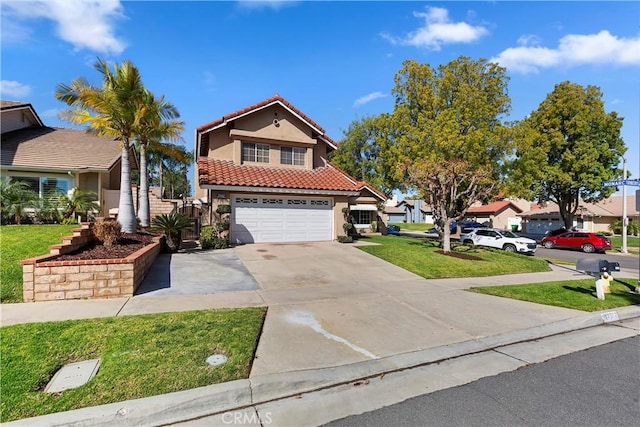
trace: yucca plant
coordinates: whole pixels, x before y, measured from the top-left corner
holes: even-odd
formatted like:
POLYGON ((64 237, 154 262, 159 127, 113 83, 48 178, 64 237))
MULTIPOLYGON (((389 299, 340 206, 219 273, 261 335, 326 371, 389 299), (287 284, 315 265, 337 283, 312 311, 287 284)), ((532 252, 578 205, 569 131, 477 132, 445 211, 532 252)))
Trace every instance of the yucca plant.
POLYGON ((151 222, 151 230, 163 232, 165 239, 165 246, 168 252, 172 253, 177 252, 180 247, 182 240, 182 231, 191 228, 191 222, 188 217, 180 213, 174 212, 172 213, 159 215, 154 217, 151 222))

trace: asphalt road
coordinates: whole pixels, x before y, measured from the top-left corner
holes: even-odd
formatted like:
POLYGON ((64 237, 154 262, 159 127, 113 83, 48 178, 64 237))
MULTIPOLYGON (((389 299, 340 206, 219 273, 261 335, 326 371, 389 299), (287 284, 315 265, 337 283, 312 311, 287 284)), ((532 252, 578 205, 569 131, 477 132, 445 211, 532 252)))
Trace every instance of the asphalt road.
POLYGON ((565 426, 637 426, 640 419, 640 336, 631 338, 563 356, 543 363, 485 378, 469 384, 425 395, 375 411, 338 420, 326 425, 335 427, 358 426, 565 426))
POLYGON ((598 253, 593 253, 589 254, 579 251, 575 251, 559 249, 548 249, 539 246, 534 256, 551 259, 559 259, 576 263, 575 262, 579 259, 604 259, 610 262, 618 262, 622 269, 636 270, 637 272, 640 268, 640 255, 634 254, 622 254, 608 253, 604 254, 598 253))

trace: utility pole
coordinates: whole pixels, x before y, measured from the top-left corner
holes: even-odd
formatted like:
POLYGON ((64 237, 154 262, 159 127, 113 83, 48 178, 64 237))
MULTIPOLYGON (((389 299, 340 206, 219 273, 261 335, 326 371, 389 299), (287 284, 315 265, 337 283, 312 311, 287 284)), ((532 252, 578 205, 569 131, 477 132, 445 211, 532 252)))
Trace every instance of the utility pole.
POLYGON ((622 187, 622 191, 623 203, 622 207, 623 211, 622 226, 622 253, 628 253, 627 248, 627 228, 628 224, 627 209, 627 195, 626 190, 627 168, 627 162, 626 158, 623 158, 623 177, 624 181, 622 187))

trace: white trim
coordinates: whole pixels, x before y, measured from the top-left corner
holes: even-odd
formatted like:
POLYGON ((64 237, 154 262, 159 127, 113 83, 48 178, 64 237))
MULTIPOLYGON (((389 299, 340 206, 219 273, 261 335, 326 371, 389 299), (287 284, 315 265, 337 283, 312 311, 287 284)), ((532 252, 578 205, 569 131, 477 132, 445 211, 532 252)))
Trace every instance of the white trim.
POLYGON ((335 150, 339 148, 338 147, 337 145, 330 142, 324 134, 320 134, 319 137, 319 139, 323 140, 323 142, 324 142, 335 150))
POLYGON ((272 106, 276 104, 280 105, 287 110, 297 118, 315 131, 320 135, 325 134, 322 131, 314 126, 294 111, 279 100, 275 100, 263 106, 255 108, 239 115, 234 116, 228 119, 223 117, 223 122, 213 127, 198 132, 202 134, 213 131, 224 126, 229 122, 234 121, 243 117, 247 115, 252 114, 261 110, 272 106))
POLYGON ((260 187, 249 187, 226 185, 214 185, 202 184, 199 188, 221 191, 232 191, 236 192, 241 191, 246 192, 269 193, 292 194, 328 195, 336 195, 357 196, 361 193, 358 191, 322 190, 306 189, 294 189, 279 187, 280 188, 260 187))
POLYGON ((356 205, 351 205, 349 206, 350 210, 367 211, 378 211, 378 209, 376 205, 368 204, 354 204, 356 205))

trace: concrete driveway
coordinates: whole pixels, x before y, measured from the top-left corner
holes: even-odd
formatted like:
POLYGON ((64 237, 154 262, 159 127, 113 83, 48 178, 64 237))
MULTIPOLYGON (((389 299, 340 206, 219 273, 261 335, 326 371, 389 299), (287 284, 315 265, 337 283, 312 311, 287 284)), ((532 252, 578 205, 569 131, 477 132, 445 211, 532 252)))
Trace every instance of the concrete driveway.
POLYGON ((230 292, 258 290, 258 285, 247 269, 231 249, 226 250, 181 252, 172 254, 160 254, 154 264, 136 292, 136 296, 154 297, 172 295, 203 295, 230 292))
MULTIPOLYGON (((583 312, 466 292, 465 287, 492 284, 496 279, 484 278, 427 280, 368 254, 351 245, 334 242, 296 244, 255 244, 236 247, 234 251, 261 287, 258 292, 269 308, 253 367, 250 376, 340 365, 402 353, 406 353, 542 325, 570 318, 583 312)), ((528 275, 509 276, 509 281, 520 282, 577 278, 575 272, 558 270, 550 273, 537 273, 537 280, 528 275)))

